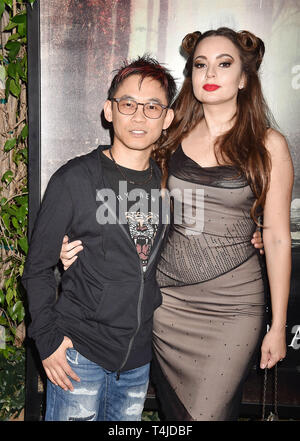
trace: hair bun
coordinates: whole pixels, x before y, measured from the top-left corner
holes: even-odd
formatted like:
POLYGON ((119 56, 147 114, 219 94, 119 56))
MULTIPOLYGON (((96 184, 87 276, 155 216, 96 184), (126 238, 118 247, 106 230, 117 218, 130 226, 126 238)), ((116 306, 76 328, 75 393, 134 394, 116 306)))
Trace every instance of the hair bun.
POLYGON ((199 31, 195 31, 195 32, 187 34, 183 39, 182 42, 182 49, 189 55, 193 53, 194 48, 197 41, 201 35, 201 32, 199 31))
POLYGON ((255 63, 256 61, 256 69, 258 70, 262 61, 265 51, 265 47, 263 42, 260 38, 255 36, 255 35, 248 31, 238 31, 237 36, 238 40, 240 44, 245 51, 252 52, 255 58, 256 58, 255 63))

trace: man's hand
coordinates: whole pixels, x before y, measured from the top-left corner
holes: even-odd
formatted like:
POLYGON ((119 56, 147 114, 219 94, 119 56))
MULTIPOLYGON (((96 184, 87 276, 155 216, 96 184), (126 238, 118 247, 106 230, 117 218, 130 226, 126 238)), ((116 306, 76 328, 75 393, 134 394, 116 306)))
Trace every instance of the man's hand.
POLYGON ((262 237, 260 231, 259 232, 258 230, 254 232, 251 242, 255 248, 259 249, 261 255, 265 254, 264 253, 264 246, 262 237))
POLYGON ((68 236, 64 236, 62 244, 62 246, 60 254, 60 258, 63 264, 64 270, 66 270, 74 263, 77 258, 77 253, 83 250, 82 242, 80 240, 74 241, 69 243, 68 240, 69 240, 68 236))
POLYGON ((63 341, 56 351, 47 358, 42 361, 43 366, 48 377, 50 381, 54 384, 59 386, 63 389, 73 391, 73 386, 68 376, 74 380, 79 382, 80 378, 76 374, 71 368, 67 362, 66 356, 66 352, 67 348, 72 348, 73 346, 72 342, 69 338, 65 336, 63 341))

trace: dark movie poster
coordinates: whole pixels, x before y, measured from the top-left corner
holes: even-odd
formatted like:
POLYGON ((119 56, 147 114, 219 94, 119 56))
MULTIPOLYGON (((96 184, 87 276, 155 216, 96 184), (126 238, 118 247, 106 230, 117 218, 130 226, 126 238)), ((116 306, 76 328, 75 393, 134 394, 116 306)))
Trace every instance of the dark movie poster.
MULTIPOLYGON (((296 392, 292 391, 294 378, 299 384, 300 366, 300 270, 300 155, 299 151, 300 133, 300 110, 299 106, 300 88, 300 57, 299 53, 300 31, 300 0, 84 0, 40 0, 41 48, 41 160, 42 195, 52 173, 70 158, 89 152, 99 144, 110 143, 110 137, 101 114, 107 91, 113 75, 113 70, 119 67, 123 59, 148 53, 167 65, 177 80, 179 87, 182 81, 185 61, 179 50, 182 38, 189 32, 197 30, 204 31, 226 25, 236 30, 246 29, 256 34, 265 41, 266 53, 262 66, 261 76, 264 94, 281 131, 288 140, 295 168, 295 181, 291 211, 291 218, 293 253, 293 269, 287 333, 288 355, 280 367, 282 371, 290 372, 291 384, 286 383, 285 392, 279 398, 286 404, 300 405, 300 397, 296 398, 296 392)), ((245 401, 259 401, 255 388, 249 385, 245 401)))

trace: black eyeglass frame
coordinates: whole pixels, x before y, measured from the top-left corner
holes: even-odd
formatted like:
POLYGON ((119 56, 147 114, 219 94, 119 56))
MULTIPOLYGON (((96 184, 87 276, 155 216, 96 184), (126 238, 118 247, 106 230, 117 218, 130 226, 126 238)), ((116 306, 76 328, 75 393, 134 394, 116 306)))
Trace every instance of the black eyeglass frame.
POLYGON ((161 106, 161 114, 157 117, 150 117, 145 114, 145 105, 149 104, 153 104, 151 103, 153 102, 141 103, 140 103, 132 99, 128 99, 128 101, 130 101, 136 103, 136 108, 134 112, 132 113, 124 113, 120 111, 119 106, 119 102, 123 100, 127 100, 124 98, 111 98, 112 103, 113 101, 117 103, 117 107, 119 112, 124 115, 134 115, 136 112, 138 108, 138 105, 142 105, 143 107, 143 112, 145 116, 146 117, 150 119, 159 119, 162 115, 162 114, 165 109, 169 109, 169 106, 158 103, 157 102, 153 103, 154 104, 159 106, 160 108, 161 106))

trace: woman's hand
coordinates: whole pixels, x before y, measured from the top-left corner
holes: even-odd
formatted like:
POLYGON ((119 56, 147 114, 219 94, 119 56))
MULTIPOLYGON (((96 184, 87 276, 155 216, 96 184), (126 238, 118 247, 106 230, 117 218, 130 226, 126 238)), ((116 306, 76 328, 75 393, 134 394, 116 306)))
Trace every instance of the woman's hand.
POLYGON ((286 334, 285 327, 281 329, 276 329, 271 327, 269 331, 265 336, 261 348, 261 357, 260 366, 262 369, 267 368, 272 368, 279 361, 285 358, 286 354, 286 334))
POLYGON ((251 242, 255 248, 259 249, 261 255, 265 254, 264 253, 264 245, 261 233, 258 229, 257 231, 254 232, 251 242))
POLYGON ((74 263, 78 256, 77 257, 78 252, 79 252, 83 250, 82 242, 80 240, 74 241, 69 243, 68 240, 69 240, 68 236, 64 236, 64 237, 60 254, 60 258, 63 264, 64 270, 66 270, 74 263))

